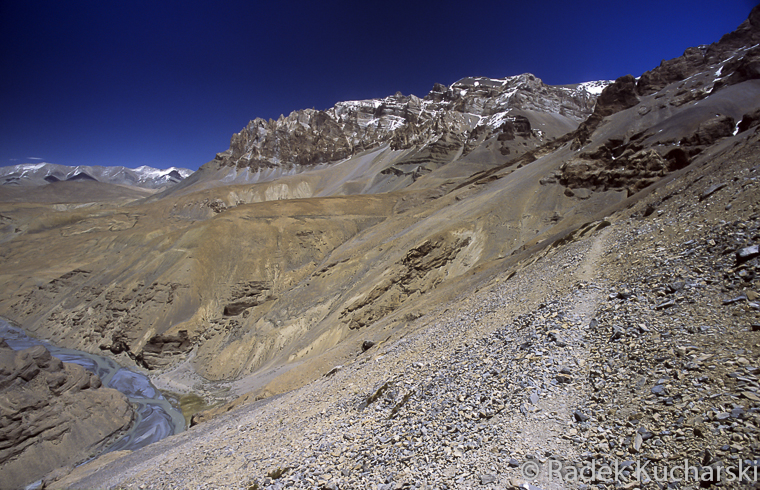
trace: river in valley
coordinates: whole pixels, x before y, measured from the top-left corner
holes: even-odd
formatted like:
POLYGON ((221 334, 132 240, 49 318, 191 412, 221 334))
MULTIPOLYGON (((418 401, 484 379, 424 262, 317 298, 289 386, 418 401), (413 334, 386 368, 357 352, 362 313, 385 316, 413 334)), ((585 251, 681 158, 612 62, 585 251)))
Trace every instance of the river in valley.
POLYGON ((136 420, 132 427, 124 437, 110 446, 105 452, 120 450, 135 450, 171 435, 181 432, 185 429, 185 420, 181 412, 173 407, 152 384, 147 376, 124 368, 111 359, 71 349, 61 348, 27 336, 23 330, 10 324, 6 320, 0 319, 0 336, 15 350, 21 350, 36 345, 42 345, 50 351, 52 355, 64 362, 77 364, 98 375, 101 379, 104 386, 116 389, 125 394, 136 408, 136 420))

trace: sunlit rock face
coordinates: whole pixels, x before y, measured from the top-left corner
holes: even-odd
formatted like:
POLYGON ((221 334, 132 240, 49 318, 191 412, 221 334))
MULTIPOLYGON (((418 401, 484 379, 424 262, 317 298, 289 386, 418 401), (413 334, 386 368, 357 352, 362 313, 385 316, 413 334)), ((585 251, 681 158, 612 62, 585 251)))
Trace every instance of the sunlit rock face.
POLYGON ((596 82, 563 86, 548 86, 530 73, 501 79, 478 77, 464 78, 448 87, 437 83, 425 98, 400 93, 380 99, 339 102, 325 111, 310 109, 295 111, 276 120, 253 119, 241 132, 233 135, 229 150, 216 155, 220 165, 255 170, 276 166, 288 168, 334 162, 386 143, 395 149, 406 149, 435 143, 446 136, 457 145, 471 149, 491 135, 503 133, 513 137, 515 124, 523 130, 522 136, 543 140, 546 136, 557 136, 557 129, 525 126, 525 111, 556 115, 559 122, 575 126, 591 114, 597 95, 608 82, 596 82))
POLYGON ((760 9, 755 8, 747 19, 734 31, 723 36, 715 43, 686 49, 682 56, 661 62, 659 66, 644 73, 637 79, 630 75, 621 77, 606 88, 598 98, 592 115, 581 124, 573 136, 573 147, 580 153, 562 166, 559 181, 571 188, 587 188, 596 189, 623 188, 631 195, 652 184, 670 172, 684 168, 713 144, 755 126, 756 82, 760 77, 760 9), (604 127, 614 114, 618 126, 612 131, 605 131, 604 127))

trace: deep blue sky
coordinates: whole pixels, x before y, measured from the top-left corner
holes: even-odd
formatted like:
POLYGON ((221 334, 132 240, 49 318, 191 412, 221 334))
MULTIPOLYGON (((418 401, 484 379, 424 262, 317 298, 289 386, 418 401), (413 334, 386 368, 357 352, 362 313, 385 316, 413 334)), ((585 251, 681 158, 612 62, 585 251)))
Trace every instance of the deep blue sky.
POLYGON ((255 117, 272 118, 303 108, 327 109, 337 101, 387 96, 398 91, 423 97, 437 81, 448 85, 465 76, 501 77, 530 72, 552 85, 615 78, 629 73, 637 76, 667 59, 681 55, 687 47, 714 42, 745 20, 756 1, 646 1, 631 2, 509 1, 334 1, 330 2, 256 1, 55 1, 1 0, 0 5, 0 166, 41 160, 68 165, 178 166, 195 169, 228 147, 230 137, 255 117))

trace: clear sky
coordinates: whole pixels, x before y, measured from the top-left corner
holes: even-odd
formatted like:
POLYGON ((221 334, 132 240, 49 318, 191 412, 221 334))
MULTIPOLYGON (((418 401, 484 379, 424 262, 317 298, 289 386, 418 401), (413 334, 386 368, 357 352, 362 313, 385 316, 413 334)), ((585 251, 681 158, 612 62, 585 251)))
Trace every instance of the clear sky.
POLYGON ((501 77, 530 72, 552 85, 639 75, 665 59, 680 56, 687 47, 714 42, 745 20, 756 1, 533 1, 323 1, 176 1, 170 0, 92 1, 4 0, 0 2, 0 165, 45 161, 67 165, 176 166, 195 169, 229 147, 230 137, 255 117, 272 118, 303 108, 327 109, 337 101, 381 97, 399 92, 424 96, 436 82, 448 85, 465 76, 501 77))

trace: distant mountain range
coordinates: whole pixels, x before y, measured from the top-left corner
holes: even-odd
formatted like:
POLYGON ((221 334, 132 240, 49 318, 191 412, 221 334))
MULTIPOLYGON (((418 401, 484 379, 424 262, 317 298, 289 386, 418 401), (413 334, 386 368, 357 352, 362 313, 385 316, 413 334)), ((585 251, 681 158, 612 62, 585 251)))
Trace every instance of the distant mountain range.
POLYGON ((158 189, 173 185, 186 178, 194 172, 188 169, 172 167, 165 169, 158 169, 147 166, 143 166, 133 169, 120 166, 78 166, 74 167, 49 163, 25 163, 13 166, 0 167, 0 185, 19 186, 38 186, 63 181, 96 181, 110 184, 134 186, 149 189, 158 189))

